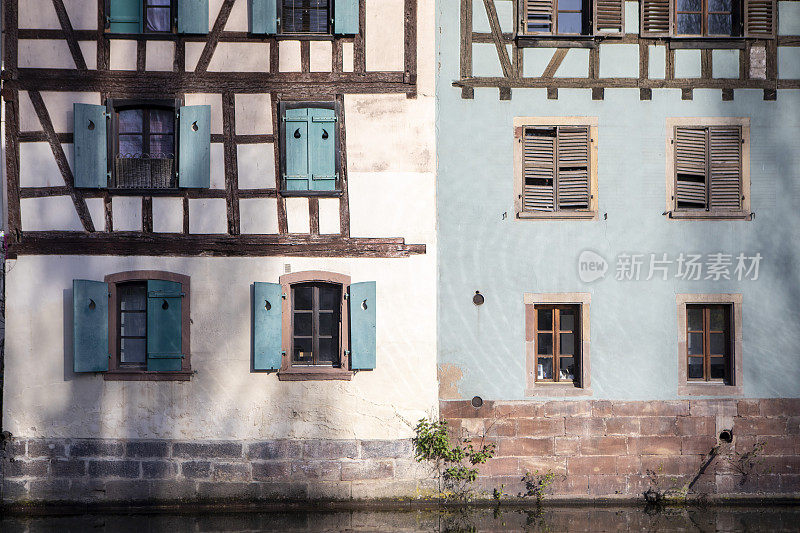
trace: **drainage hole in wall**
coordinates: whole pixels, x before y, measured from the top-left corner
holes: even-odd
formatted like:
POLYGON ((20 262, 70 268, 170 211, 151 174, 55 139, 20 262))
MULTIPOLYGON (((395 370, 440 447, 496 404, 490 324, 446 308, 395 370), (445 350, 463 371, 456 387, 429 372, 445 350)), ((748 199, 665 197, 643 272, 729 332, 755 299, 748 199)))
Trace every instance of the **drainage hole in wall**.
POLYGON ((722 431, 719 435, 719 440, 722 442, 727 443, 731 443, 733 439, 733 435, 731 430, 726 430, 722 431))
POLYGON ((472 398, 471 403, 474 408, 480 408, 483 404, 483 400, 480 396, 476 396, 472 398))
POLYGON ((483 304, 484 302, 484 296, 478 291, 476 291, 475 294, 472 299, 474 305, 478 306, 483 304))

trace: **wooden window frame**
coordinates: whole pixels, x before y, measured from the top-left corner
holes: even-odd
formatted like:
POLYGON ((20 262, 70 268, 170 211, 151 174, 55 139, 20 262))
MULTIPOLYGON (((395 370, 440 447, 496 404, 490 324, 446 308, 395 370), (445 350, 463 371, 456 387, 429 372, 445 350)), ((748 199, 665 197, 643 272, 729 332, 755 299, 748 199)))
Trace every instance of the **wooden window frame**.
POLYGON ((177 5, 176 0, 170 0, 170 31, 157 31, 147 32, 147 13, 148 9, 158 8, 160 6, 148 6, 149 0, 142 0, 142 34, 149 35, 169 35, 177 32, 177 5))
POLYGON ((696 39, 700 40, 715 39, 739 39, 744 37, 744 0, 732 0, 732 9, 735 1, 739 3, 738 16, 737 21, 737 11, 733 9, 729 12, 711 12, 708 10, 709 0, 700 0, 701 4, 701 8, 700 12, 692 11, 678 11, 678 0, 673 0, 671 8, 673 20, 673 37, 683 39, 696 39), (729 13, 731 16, 731 28, 732 32, 736 31, 738 24, 738 33, 729 35, 715 34, 708 34, 708 16, 715 13, 729 13), (678 33, 678 14, 682 13, 699 13, 701 17, 701 34, 682 34, 678 33))
POLYGON ((342 151, 345 147, 341 141, 343 137, 342 127, 344 122, 341 107, 338 101, 312 101, 293 100, 278 102, 279 124, 279 137, 276 141, 279 146, 279 174, 277 178, 278 188, 282 197, 342 197, 344 187, 343 182, 345 178, 342 168, 342 151), (287 110, 303 108, 316 108, 333 110, 336 118, 336 125, 334 129, 335 139, 335 169, 338 175, 336 190, 330 191, 295 191, 286 190, 283 177, 286 169, 286 146, 285 142, 286 126, 285 115, 287 110))
MULTIPOLYGON (((527 20, 524 16, 526 0, 515 0, 513 6, 515 25, 515 39, 519 47, 587 48, 597 48, 599 39, 606 38, 623 38, 625 33, 624 1, 622 6, 620 31, 597 30, 598 16, 597 0, 588 0, 586 8, 588 12, 585 16, 589 19, 585 22, 590 32, 585 34, 561 34, 553 32, 528 32, 527 27, 527 20)), ((558 5, 558 0, 553 0, 553 18, 552 27, 557 27, 558 5)))
POLYGON ((597 179, 598 141, 598 117, 515 117, 513 123, 515 140, 514 145, 514 211, 517 219, 577 219, 598 220, 598 183, 597 179), (589 150, 589 208, 585 210, 523 211, 523 148, 521 139, 525 128, 533 126, 589 126, 589 137, 590 141, 589 150))
MULTIPOLYGON (((147 0, 142 0, 141 5, 141 32, 133 33, 116 33, 110 31, 110 22, 106 19, 104 27, 104 37, 111 39, 130 39, 132 36, 138 39, 153 40, 174 40, 178 39, 177 14, 177 4, 176 0, 170 0, 170 31, 150 32, 146 31, 147 0)), ((110 13, 110 8, 111 0, 104 0, 104 14, 108 17, 110 13)))
POLYGON ((678 337, 678 394, 682 396, 739 396, 743 395, 742 344, 742 294, 721 293, 719 294, 676 294, 678 337), (731 323, 730 342, 729 378, 728 382, 715 380, 711 381, 688 380, 687 337, 687 305, 730 305, 730 319, 731 323))
POLYGON ((322 271, 305 271, 281 275, 279 279, 283 296, 282 303, 282 361, 278 376, 280 381, 337 380, 351 380, 354 372, 350 370, 349 352, 350 348, 349 329, 349 311, 348 307, 351 279, 348 275, 322 271), (340 363, 338 367, 324 366, 293 365, 292 360, 293 317, 292 286, 306 283, 327 283, 341 285, 342 294, 340 312, 339 359, 340 363))
POLYGON ((190 327, 191 323, 190 296, 190 276, 164 271, 146 270, 115 273, 105 276, 104 281, 108 284, 110 296, 109 306, 109 369, 104 374, 104 380, 109 381, 188 381, 193 373, 191 367, 190 327), (123 368, 120 364, 119 331, 119 302, 116 285, 131 282, 139 282, 149 280, 162 280, 175 282, 181 284, 181 291, 184 295, 181 302, 181 348, 183 355, 180 371, 149 371, 142 369, 123 368))
POLYGON ((558 397, 591 396, 590 335, 590 311, 591 297, 590 293, 526 293, 522 296, 525 309, 525 339, 526 383, 525 396, 532 397, 558 397), (581 335, 577 341, 579 356, 577 385, 573 382, 548 382, 536 380, 536 363, 535 330, 536 306, 556 306, 558 305, 570 305, 579 307, 577 331, 581 335))
POLYGON ((334 38, 333 9, 335 0, 327 0, 327 25, 328 31, 325 33, 303 32, 284 32, 284 18, 283 14, 284 10, 284 0, 277 0, 278 18, 278 36, 284 37, 314 40, 320 39, 322 40, 334 38))
POLYGON ((666 208, 664 214, 670 219, 741 220, 752 220, 750 196, 750 117, 687 117, 685 118, 666 118, 666 208), (677 208, 676 188, 675 153, 674 141, 676 128, 681 127, 710 127, 712 126, 739 126, 741 130, 741 186, 742 200, 741 209, 737 210, 707 209, 709 210, 677 208))
MULTIPOLYGON (((119 132, 117 111, 122 108, 134 108, 139 107, 172 109, 174 122, 173 130, 174 154, 174 168, 177 173, 179 162, 180 131, 178 115, 179 110, 183 105, 183 100, 178 98, 139 99, 108 98, 106 102, 106 112, 109 118, 107 132, 107 157, 108 165, 107 169, 108 177, 106 189, 113 194, 144 194, 161 193, 174 194, 180 191, 180 187, 154 187, 150 188, 116 187, 116 174, 114 162, 118 152, 119 140, 119 132)), ((178 183, 178 176, 173 176, 174 182, 178 183)))

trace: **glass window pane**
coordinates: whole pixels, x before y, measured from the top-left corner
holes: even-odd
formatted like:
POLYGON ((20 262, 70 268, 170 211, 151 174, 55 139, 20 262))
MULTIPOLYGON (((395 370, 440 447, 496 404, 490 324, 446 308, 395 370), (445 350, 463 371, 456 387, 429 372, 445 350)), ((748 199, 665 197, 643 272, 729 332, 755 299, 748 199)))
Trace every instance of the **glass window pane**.
POLYGON ((135 313, 127 312, 120 313, 120 336, 140 336, 144 337, 146 334, 146 313, 142 312, 135 313))
POLYGON ((560 321, 559 326, 560 330, 565 331, 574 331, 575 321, 575 317, 573 309, 562 309, 560 312, 560 321))
POLYGON ((293 362, 301 364, 313 364, 312 347, 312 339, 308 338, 309 339, 294 339, 293 342, 294 346, 293 357, 293 362))
POLYGON ((558 34, 580 34, 582 30, 582 15, 579 13, 562 13, 564 12, 558 14, 558 34))
POLYGON ((540 331, 551 331, 553 322, 553 309, 537 309, 537 326, 540 331))
POLYGON ((703 369, 703 365, 704 359, 701 357, 688 357, 688 378, 693 379, 702 379, 704 376, 703 369))
POLYGON ((688 354, 693 355, 703 355, 703 333, 688 333, 688 354))
POLYGON ((339 347, 337 338, 319 338, 319 362, 332 364, 338 362, 338 351, 339 347))
POLYGON ((543 33, 547 33, 551 31, 550 24, 539 24, 529 23, 528 26, 527 31, 531 33, 539 32, 543 33))
POLYGON ((574 333, 559 333, 560 340, 560 354, 572 355, 575 353, 574 348, 574 333))
POLYGON ((725 361, 723 357, 712 357, 710 360, 710 379, 724 379, 725 375, 725 361))
POLYGON ((148 8, 146 11, 147 15, 146 26, 146 31, 151 32, 168 32, 171 30, 170 19, 170 9, 168 8, 157 7, 159 8, 148 8))
POLYGON ((120 354, 121 362, 126 363, 144 363, 146 359, 146 339, 136 339, 122 338, 120 342, 121 342, 120 354))
POLYGON ((327 32, 327 14, 324 10, 318 9, 316 10, 311 10, 309 13, 309 31, 313 33, 323 33, 327 32))
POLYGON ((718 331, 725 331, 725 308, 717 308, 710 309, 710 329, 718 331))
POLYGON ((537 354, 546 355, 553 355, 553 333, 539 333, 537 337, 537 354))
POLYGON ((573 381, 575 372, 574 357, 561 357, 559 360, 559 381, 573 381))
POLYGON ((171 0, 147 0, 147 4, 151 6, 169 6, 171 2, 171 0))
POLYGON ((709 0, 709 7, 708 12, 731 12, 731 0, 709 0))
POLYGON ((130 285, 122 285, 118 286, 118 297, 120 301, 120 308, 124 311, 142 311, 146 310, 146 287, 142 284, 132 284, 130 285))
POLYGON ((715 355, 726 355, 726 339, 724 333, 710 333, 710 354, 715 355))
POLYGON ((174 139, 172 135, 152 135, 150 138, 150 143, 149 152, 152 157, 171 158, 173 157, 174 147, 174 139))
POLYGON ((298 286, 293 288, 294 300, 294 309, 299 310, 311 310, 313 301, 313 288, 310 286, 298 286))
POLYGON ((702 14, 679 14, 677 16, 677 26, 679 34, 698 35, 701 33, 701 24, 702 14))
POLYGON ((307 312, 303 313, 294 313, 294 336, 305 336, 310 337, 312 334, 312 312, 307 312))
POLYGON ((703 331, 703 314, 702 309, 698 308, 687 308, 687 314, 688 330, 695 331, 703 331))
POLYGON ((582 4, 583 0, 558 0, 558 7, 559 11, 580 11, 582 8, 582 4))
POLYGON ((141 135, 119 135, 119 156, 140 156, 143 152, 143 141, 141 135))
POLYGON ((322 310, 336 310, 340 308, 339 296, 340 290, 338 286, 329 286, 321 286, 319 290, 320 292, 320 299, 319 308, 322 310))
POLYGON ((710 14, 708 18, 708 31, 710 35, 732 35, 732 16, 729 14, 710 14))
POLYGON ((537 364, 537 379, 543 380, 544 379, 553 379, 553 362, 552 358, 543 358, 539 357, 537 364))
POLYGON ((120 133, 139 133, 143 131, 143 110, 139 109, 126 109, 124 110, 120 110, 118 114, 118 127, 120 133))
POLYGON ((338 322, 335 318, 335 313, 331 312, 320 312, 319 317, 319 334, 324 336, 328 336, 335 335, 338 331, 338 322))
POLYGON ((698 12, 702 11, 702 0, 677 0, 677 11, 681 12, 685 11, 694 12, 698 12))
POLYGON ((174 114, 172 110, 156 109, 152 109, 149 116, 150 120, 150 133, 173 133, 174 127, 174 114))

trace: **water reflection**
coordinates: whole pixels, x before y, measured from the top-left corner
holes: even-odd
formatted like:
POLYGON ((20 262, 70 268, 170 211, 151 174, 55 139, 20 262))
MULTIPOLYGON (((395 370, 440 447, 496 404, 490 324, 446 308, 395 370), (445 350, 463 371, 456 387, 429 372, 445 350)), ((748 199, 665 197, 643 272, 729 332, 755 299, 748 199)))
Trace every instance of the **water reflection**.
POLYGON ((254 512, 199 514, 115 514, 59 516, 4 516, 0 522, 1 532, 29 532, 52 531, 67 532, 106 531, 139 533, 162 532, 258 532, 377 531, 384 532, 406 531, 439 532, 451 531, 500 532, 509 531, 562 532, 648 531, 657 532, 796 532, 800 523, 800 506, 727 507, 697 506, 681 508, 607 507, 572 507, 550 506, 526 508, 505 506, 501 507, 426 509, 383 511, 326 511, 254 512))

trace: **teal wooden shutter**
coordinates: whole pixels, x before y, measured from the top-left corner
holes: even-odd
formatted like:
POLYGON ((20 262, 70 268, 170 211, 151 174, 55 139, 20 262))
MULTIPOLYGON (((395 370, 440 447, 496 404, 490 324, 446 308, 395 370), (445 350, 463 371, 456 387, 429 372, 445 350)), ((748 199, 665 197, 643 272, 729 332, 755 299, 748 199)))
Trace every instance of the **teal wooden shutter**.
POLYGON ((310 118, 309 131, 309 146, 311 173, 311 189, 319 191, 332 191, 336 189, 337 174, 336 169, 336 121, 335 110, 329 109, 310 108, 309 113, 310 118))
POLYGON ((177 371, 182 369, 182 299, 181 284, 177 282, 158 280, 147 280, 147 371, 177 371))
POLYGON ((350 360, 351 370, 373 370, 376 365, 376 282, 361 282, 350 285, 349 299, 350 305, 350 360))
POLYGON ((142 12, 143 14, 142 0, 109 0, 109 10, 107 19, 111 33, 142 33, 143 29, 142 24, 142 12))
POLYGON ((278 20, 278 0, 249 0, 249 18, 250 32, 254 34, 266 34, 270 35, 277 34, 278 20))
POLYGON ((334 34, 359 34, 359 0, 333 0, 334 4, 334 34))
POLYGON ((106 110, 105 106, 74 103, 74 182, 76 187, 91 188, 107 188, 108 180, 107 143, 107 127, 106 110))
POLYGON ((74 372, 96 372, 107 371, 109 366, 108 309, 109 288, 107 284, 103 282, 75 279, 73 283, 73 366, 74 372))
POLYGON ((209 0, 178 0, 178 33, 185 34, 207 34, 209 31, 209 0))
POLYGON ((283 302, 281 285, 274 283, 254 282, 253 309, 254 370, 280 370, 282 359, 282 306, 283 302))
POLYGON ((210 106, 204 106, 185 106, 180 108, 179 115, 179 152, 178 177, 179 187, 186 188, 210 188, 210 133, 211 121, 210 106))
POLYGON ((308 151, 309 118, 307 107, 297 109, 286 109, 284 119, 285 172, 283 177, 285 189, 291 191, 304 191, 310 189, 310 175, 308 151))

